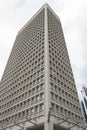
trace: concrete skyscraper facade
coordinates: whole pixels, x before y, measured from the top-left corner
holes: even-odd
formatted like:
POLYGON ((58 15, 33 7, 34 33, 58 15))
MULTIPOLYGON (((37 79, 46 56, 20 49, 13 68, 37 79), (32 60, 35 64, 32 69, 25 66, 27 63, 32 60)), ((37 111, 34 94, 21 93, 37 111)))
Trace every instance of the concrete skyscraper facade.
POLYGON ((26 129, 32 130, 36 129, 40 130, 65 130, 69 129, 76 130, 83 130, 83 123, 82 116, 75 84, 72 71, 70 62, 66 46, 62 29, 61 23, 59 18, 49 6, 46 3, 31 19, 18 33, 4 72, 1 80, 0 87, 0 129, 5 130, 3 129, 10 130, 8 129, 16 130, 20 128, 25 130, 26 129))

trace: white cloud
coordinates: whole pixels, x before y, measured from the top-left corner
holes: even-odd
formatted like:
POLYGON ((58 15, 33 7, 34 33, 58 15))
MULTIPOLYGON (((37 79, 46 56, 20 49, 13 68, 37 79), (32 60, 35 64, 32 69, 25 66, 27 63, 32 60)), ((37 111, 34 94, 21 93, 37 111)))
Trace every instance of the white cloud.
POLYGON ((79 91, 81 88, 82 84, 86 83, 86 78, 87 72, 86 68, 87 64, 86 51, 87 43, 86 45, 87 39, 86 41, 87 31, 87 12, 86 14, 87 6, 87 0, 44 0, 36 0, 38 1, 32 0, 0 0, 0 78, 3 72, 8 58, 15 39, 15 37, 17 33, 20 29, 36 12, 46 1, 50 5, 60 18, 62 23, 65 37, 71 61, 76 82, 79 91))

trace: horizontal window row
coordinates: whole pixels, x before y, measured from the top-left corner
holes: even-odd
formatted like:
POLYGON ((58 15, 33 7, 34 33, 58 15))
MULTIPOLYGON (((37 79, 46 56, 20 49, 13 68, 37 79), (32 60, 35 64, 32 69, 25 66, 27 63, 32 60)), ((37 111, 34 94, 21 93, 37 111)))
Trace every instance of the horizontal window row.
POLYGON ((54 63, 55 64, 61 68, 59 69, 61 69, 70 75, 72 75, 72 73, 71 69, 67 69, 62 63, 61 61, 63 60, 57 61, 57 59, 53 58, 50 54, 49 58, 50 56, 50 61, 54 63))
MULTIPOLYGON (((55 92, 56 93, 58 93, 58 95, 62 96, 67 99, 70 100, 70 101, 78 106, 79 104, 79 102, 78 97, 77 97, 72 94, 73 93, 67 90, 69 88, 66 89, 62 87, 59 85, 55 84, 51 82, 50 85, 51 90, 55 92)), ((65 87, 66 87, 66 86, 65 85, 65 87)))
MULTIPOLYGON (((76 89, 74 84, 74 82, 71 86, 70 81, 66 80, 66 82, 60 78, 56 77, 55 75, 51 73, 50 75, 50 79, 57 84, 64 88, 65 85, 68 86, 69 89, 66 90, 72 94, 74 89, 76 92, 76 89), (71 91, 70 92, 70 90, 71 90, 71 91)), ((65 89, 66 89, 66 88, 65 87, 65 89)), ((76 93, 76 95, 77 95, 77 94, 76 93)))
MULTIPOLYGON (((20 80, 22 78, 26 77, 27 75, 31 77, 32 74, 36 73, 38 76, 40 70, 42 73, 43 70, 42 69, 44 65, 43 61, 40 66, 40 64, 38 64, 38 66, 33 67, 35 68, 28 68, 28 67, 23 69, 22 72, 16 73, 14 75, 13 74, 11 78, 8 79, 10 80, 7 80, 4 84, 4 86, 10 85, 12 82, 12 85, 14 81, 15 83, 17 79, 17 81, 20 80), (24 75, 25 73, 25 77, 24 75)), ((3 87, 2 90, 4 89, 3 87)), ((2 86, 3 86, 3 85, 2 84, 2 86)))
MULTIPOLYGON (((32 59, 29 56, 24 57, 24 59, 23 59, 23 56, 22 57, 18 58, 18 61, 17 61, 17 58, 15 59, 15 63, 13 62, 11 65, 11 66, 10 66, 7 63, 6 69, 4 73, 6 73, 4 74, 4 79, 3 80, 6 80, 8 78, 8 76, 10 76, 11 74, 10 74, 10 71, 12 73, 12 71, 15 72, 18 66, 18 68, 21 68, 22 67, 22 70, 23 70, 23 68, 26 68, 27 66, 32 65, 32 64, 35 65, 35 64, 38 64, 39 62, 42 62, 44 58, 43 56, 44 55, 44 51, 42 49, 41 52, 38 53, 38 52, 36 52, 37 56, 33 57, 32 59), (39 54, 41 55, 39 56, 39 54), (19 60, 21 61, 19 62, 19 60), (9 70, 10 67, 10 70, 9 70), (27 57, 27 59, 26 58, 27 57), (36 57, 38 57, 36 58, 36 57), (9 67, 7 68, 7 67, 9 67), (21 59, 21 60, 20 60, 21 59), (27 63, 27 64, 26 63, 27 63), (6 78, 5 77, 6 77, 6 78)), ((13 59, 14 60, 14 59, 13 59)), ((11 60, 12 61, 12 60, 11 60)))
POLYGON ((24 89, 26 88, 24 85, 23 90, 24 91, 19 94, 12 96, 10 99, 10 96, 8 100, 7 97, 2 100, 0 106, 1 108, 1 106, 6 107, 10 105, 12 103, 13 104, 17 101, 19 101, 33 95, 37 93, 38 92, 42 91, 44 88, 44 84, 42 83, 37 84, 39 85, 33 86, 33 87, 29 89, 24 89))
POLYGON ((56 103, 60 104, 73 111, 79 114, 81 114, 81 110, 80 107, 79 107, 76 105, 71 102, 73 101, 68 100, 68 99, 63 97, 63 94, 62 96, 58 96, 60 95, 53 93, 55 92, 51 92, 51 100, 55 101, 56 103))
POLYGON ((24 100, 24 99, 20 100, 20 103, 16 105, 16 103, 14 103, 13 105, 11 103, 10 108, 6 108, 6 110, 1 111, 1 113, 0 113, 0 118, 6 117, 4 117, 10 115, 18 111, 20 111, 20 110, 27 108, 38 103, 39 102, 44 99, 44 93, 43 92, 26 100, 24 100), (23 100, 24 100, 24 101, 23 100), (22 102, 21 102, 22 101, 22 102))
POLYGON ((56 111, 56 115, 59 114, 57 115, 66 119, 67 119, 68 117, 69 121, 77 123, 78 122, 83 123, 83 119, 82 116, 76 114, 60 106, 55 104, 53 102, 51 103, 52 109, 55 113, 56 111))
POLYGON ((61 84, 61 82, 63 82, 63 84, 62 87, 65 89, 65 91, 67 90, 69 92, 75 96, 77 96, 77 92, 75 88, 75 86, 74 83, 72 83, 66 79, 62 74, 60 74, 57 72, 57 75, 54 74, 54 73, 50 72, 51 74, 50 75, 51 75, 51 78, 54 81, 55 80, 55 83, 61 84), (57 77, 56 79, 55 77, 57 77), (64 85, 64 87, 63 86, 64 85), (70 82, 70 83, 69 82, 70 82), (70 84, 71 83, 71 84, 70 84), (65 84, 66 84, 66 85, 65 84))
POLYGON ((50 67, 50 72, 53 76, 54 75, 62 81, 66 83, 67 81, 69 85, 70 83, 70 86, 74 84, 74 81, 71 80, 69 76, 68 78, 66 73, 63 73, 65 72, 61 70, 63 69, 58 68, 58 70, 54 69, 55 68, 50 67), (65 77, 65 75, 66 75, 66 76, 65 77))
MULTIPOLYGON (((32 42, 29 41, 27 44, 28 44, 28 48, 27 47, 25 53, 23 53, 23 51, 21 50, 22 49, 22 46, 19 47, 19 50, 18 53, 21 52, 21 55, 22 53, 27 56, 25 58, 29 57, 32 54, 36 52, 36 54, 40 53, 41 47, 43 44, 44 43, 44 39, 41 39, 41 42, 37 42, 37 44, 35 44, 35 42, 33 42, 34 43, 34 51, 33 48, 32 49, 30 49, 30 46, 33 47, 31 44, 32 42), (38 48, 36 49, 36 45, 39 44, 38 48), (28 51, 28 53, 26 53, 26 51, 28 51), (32 53, 31 53, 32 50, 32 53), (43 41, 43 42, 42 41, 43 41), (40 46, 41 45, 41 46, 40 46), (29 50, 30 49, 30 50, 29 50)), ((9 58, 9 62, 12 61, 13 57, 16 54, 14 50, 15 49, 15 46, 12 52, 10 58, 9 58), (13 56, 12 56, 12 53, 14 52, 13 56), (12 59, 11 58, 12 57, 12 59), (11 59, 11 60, 10 59, 11 59)), ((27 45, 21 42, 24 45, 24 47, 27 45)), ((18 44, 15 45, 17 46, 18 44)), ((42 38, 42 35, 41 38, 42 38)), ((29 39, 29 36, 28 39, 29 39)), ((18 47, 17 47, 18 50, 18 47)), ((42 34, 42 32, 41 33, 42 34)), ((21 38, 22 39, 22 37, 21 38)), ((22 57, 22 58, 24 58, 22 57)), ((34 39, 34 38, 33 38, 34 39)), ((20 44, 19 44, 20 45, 20 44)), ((18 56, 17 56, 18 57, 18 56)))
POLYGON ((25 119, 27 116, 27 118, 39 113, 44 110, 44 104, 42 103, 38 105, 37 105, 34 107, 32 107, 28 109, 22 111, 14 115, 13 114, 7 118, 5 118, 2 120, 0 120, 0 126, 4 126, 3 127, 18 121, 21 120, 25 119))
POLYGON ((1 100, 2 98, 1 97, 3 97, 4 98, 6 93, 7 96, 9 92, 9 95, 11 91, 12 92, 16 90, 18 87, 19 89, 21 85, 22 86, 26 84, 26 83, 30 84, 27 86, 32 87, 32 83, 30 82, 33 82, 33 84, 39 83, 37 82, 40 81, 42 79, 44 79, 42 75, 44 72, 44 68, 39 69, 38 71, 34 71, 34 69, 31 74, 31 71, 27 71, 25 74, 19 75, 21 76, 17 78, 16 77, 15 82, 13 78, 12 83, 9 83, 8 87, 6 84, 7 87, 3 89, 0 93, 1 93, 0 97, 1 100))

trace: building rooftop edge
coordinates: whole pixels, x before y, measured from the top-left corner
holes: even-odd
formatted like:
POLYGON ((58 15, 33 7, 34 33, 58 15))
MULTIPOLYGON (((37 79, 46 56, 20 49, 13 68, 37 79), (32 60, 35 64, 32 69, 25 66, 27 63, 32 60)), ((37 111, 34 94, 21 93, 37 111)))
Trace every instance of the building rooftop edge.
POLYGON ((21 33, 26 26, 40 13, 41 9, 42 10, 46 7, 48 7, 52 13, 56 16, 56 17, 60 22, 60 19, 52 9, 46 2, 39 10, 35 13, 25 25, 18 31, 17 35, 21 33))

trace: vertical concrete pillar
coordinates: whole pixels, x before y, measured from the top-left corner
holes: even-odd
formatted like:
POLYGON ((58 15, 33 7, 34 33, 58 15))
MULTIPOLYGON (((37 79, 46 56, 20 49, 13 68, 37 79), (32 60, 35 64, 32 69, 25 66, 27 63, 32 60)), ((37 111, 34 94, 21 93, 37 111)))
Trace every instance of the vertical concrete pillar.
POLYGON ((45 122, 44 125, 44 130, 54 130, 53 123, 51 122, 45 122))
POLYGON ((23 130, 26 130, 26 128, 25 126, 23 130))
POLYGON ((12 130, 12 127, 10 127, 10 130, 12 130))
POLYGON ((26 130, 26 123, 23 123, 23 124, 24 129, 22 130, 26 130))
POLYGON ((45 84, 45 92, 44 90, 45 98, 45 112, 44 110, 45 114, 45 117, 47 117, 47 115, 48 115, 51 102, 50 99, 51 99, 50 96, 50 80, 49 67, 49 48, 48 35, 48 19, 47 8, 47 4, 45 4, 45 32, 44 45, 44 53, 45 51, 44 55, 45 61, 44 59, 45 63, 45 82, 44 80, 45 84))

